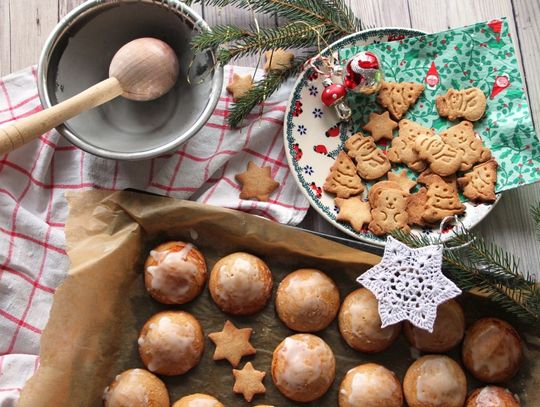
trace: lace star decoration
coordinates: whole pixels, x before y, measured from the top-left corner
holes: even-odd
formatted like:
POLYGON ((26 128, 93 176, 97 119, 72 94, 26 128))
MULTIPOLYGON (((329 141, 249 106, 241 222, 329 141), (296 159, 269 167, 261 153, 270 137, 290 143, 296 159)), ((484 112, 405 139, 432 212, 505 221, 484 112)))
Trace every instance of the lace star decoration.
POLYGON ((461 291, 453 282, 443 275, 441 270, 443 245, 434 245, 413 249, 389 236, 386 245, 381 262, 357 278, 357 282, 372 291, 379 303, 379 312, 383 327, 405 320, 408 320, 418 327, 432 332, 438 305, 459 295, 461 291))

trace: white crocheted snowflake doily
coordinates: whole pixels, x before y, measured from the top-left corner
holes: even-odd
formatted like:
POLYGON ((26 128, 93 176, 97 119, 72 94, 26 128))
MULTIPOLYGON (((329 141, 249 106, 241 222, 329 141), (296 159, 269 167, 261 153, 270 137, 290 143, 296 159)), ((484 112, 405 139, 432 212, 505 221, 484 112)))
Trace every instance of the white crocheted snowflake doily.
POLYGON ((383 327, 405 320, 408 320, 418 327, 432 332, 438 305, 459 295, 461 291, 453 282, 443 275, 441 268, 443 245, 435 245, 414 249, 388 236, 383 257, 380 263, 358 277, 357 281, 372 292, 378 300, 379 306, 379 312, 383 327))

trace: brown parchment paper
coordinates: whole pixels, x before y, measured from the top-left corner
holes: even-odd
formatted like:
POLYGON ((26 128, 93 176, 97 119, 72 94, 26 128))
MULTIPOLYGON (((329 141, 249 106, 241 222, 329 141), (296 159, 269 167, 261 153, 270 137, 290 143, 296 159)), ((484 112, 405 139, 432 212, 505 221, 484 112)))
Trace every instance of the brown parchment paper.
MULTIPOLYGON (((242 361, 252 361, 256 369, 268 371, 264 382, 268 393, 256 397, 252 404, 247 403, 239 396, 232 393, 233 379, 228 361, 212 361, 214 346, 206 337, 204 355, 200 364, 185 375, 171 378, 163 377, 171 396, 171 403, 184 395, 197 392, 212 394, 227 406, 245 406, 259 404, 289 406, 297 404, 281 396, 273 384, 270 373, 271 356, 274 349, 286 336, 293 334, 277 318, 271 301, 261 313, 251 317, 231 317, 224 314, 214 305, 207 290, 193 302, 182 306, 167 306, 153 301, 145 290, 142 276, 144 260, 152 247, 164 241, 174 239, 193 242, 205 255, 210 270, 219 257, 235 251, 247 251, 261 257, 269 264, 275 279, 274 290, 286 274, 300 267, 316 267, 330 275, 338 285, 342 298, 357 287, 355 280, 357 276, 380 260, 378 256, 350 248, 307 233, 239 212, 183 201, 129 192, 86 191, 67 195, 70 211, 65 230, 71 267, 67 278, 56 291, 49 321, 41 339, 41 363, 39 369, 23 388, 18 406, 100 406, 104 388, 123 370, 143 366, 138 356, 137 343, 138 331, 151 315, 165 309, 182 309, 191 312, 201 323, 206 334, 221 330, 225 321, 230 318, 238 327, 253 327, 252 344, 257 348, 257 354, 242 361)), ((361 363, 372 362, 380 363, 395 371, 401 380, 414 359, 406 340, 402 337, 387 351, 373 355, 355 352, 342 341, 335 321, 319 335, 333 348, 337 364, 336 380, 329 392, 318 401, 302 405, 337 406, 337 394, 340 381, 348 370, 361 363)), ((526 362, 508 387, 519 394, 524 404, 532 406, 540 399, 538 359, 540 355, 540 345, 537 335, 510 321, 518 327, 527 343, 525 351, 526 362)), ((468 323, 484 315, 497 315, 484 299, 462 295, 468 323)), ((449 355, 459 361, 459 348, 449 355)), ((478 385, 468 374, 470 388, 478 385)))

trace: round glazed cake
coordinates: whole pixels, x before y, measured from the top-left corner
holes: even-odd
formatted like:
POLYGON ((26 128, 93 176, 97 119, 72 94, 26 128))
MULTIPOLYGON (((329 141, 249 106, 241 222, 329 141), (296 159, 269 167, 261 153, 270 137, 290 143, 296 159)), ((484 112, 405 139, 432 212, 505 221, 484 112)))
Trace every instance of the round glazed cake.
POLYGON ((299 269, 287 275, 281 282, 278 288, 275 302, 277 314, 283 323, 290 329, 301 332, 315 332, 326 328, 336 316, 340 303, 339 291, 333 280, 319 270, 313 269, 299 269))
POLYGON ((441 355, 428 355, 422 357, 414 362, 406 372, 403 384, 404 394, 409 407, 462 407, 465 401, 467 390, 467 383, 465 374, 459 365, 449 357, 441 355))
POLYGON ((523 357, 521 340, 517 332, 511 325, 504 321, 496 318, 484 318, 475 322, 469 329, 466 334, 462 350, 463 363, 473 376, 482 381, 489 383, 499 383, 506 382, 516 374, 519 369, 523 357))
POLYGON ((280 392, 290 399, 299 402, 309 402, 320 398, 330 387, 335 377, 335 360, 332 350, 321 338, 310 334, 296 334, 286 338, 278 345, 273 354, 271 372, 274 383, 280 392))
POLYGON ((146 261, 144 274, 146 287, 150 295, 159 302, 166 304, 183 304, 192 300, 202 292, 207 278, 207 269, 205 260, 201 252, 190 243, 177 241, 161 244, 151 251, 149 256, 146 261))
POLYGON ((140 356, 147 369, 153 372, 167 376, 184 374, 199 363, 204 347, 204 337, 202 329, 198 321, 189 313, 182 311, 164 311, 154 315, 146 322, 141 330, 138 341, 140 356))
POLYGON ((224 405, 215 398, 209 395, 198 393, 194 394, 183 397, 174 403, 171 407, 224 407, 224 405))
POLYGON ((487 386, 487 387, 476 389, 470 394, 464 407, 520 407, 520 403, 512 394, 509 390, 495 386, 487 386))
POLYGON ((104 407, 169 407, 169 398, 167 390, 163 382, 153 374, 143 369, 129 369, 116 376, 115 380, 104 390, 104 407))
POLYGON ((372 407, 401 407, 403 404, 403 396, 401 384, 393 372, 380 365, 373 363, 367 363, 358 366, 348 371, 340 386, 339 395, 339 407, 355 407, 359 406, 372 407))
POLYGON ((401 324, 395 324, 381 329, 381 321, 378 310, 378 302, 374 295, 366 288, 361 288, 354 291, 347 296, 344 301, 339 312, 339 329, 342 336, 349 346, 359 351, 372 353, 381 351, 389 347, 397 338, 401 330, 401 324))
POLYGON ((437 314, 433 328, 433 333, 417 327, 405 320, 403 328, 404 333, 411 345, 424 352, 438 353, 442 353, 446 352, 459 344, 463 338, 465 327, 465 320, 462 308, 455 300, 451 299, 441 304, 437 309, 437 314))
POLYGON ((271 296, 273 281, 271 272, 267 265, 259 258, 250 254, 241 252, 237 252, 222 258, 216 263, 211 272, 209 283, 209 288, 212 298, 221 310, 234 315, 251 315, 261 310, 266 304, 271 296))

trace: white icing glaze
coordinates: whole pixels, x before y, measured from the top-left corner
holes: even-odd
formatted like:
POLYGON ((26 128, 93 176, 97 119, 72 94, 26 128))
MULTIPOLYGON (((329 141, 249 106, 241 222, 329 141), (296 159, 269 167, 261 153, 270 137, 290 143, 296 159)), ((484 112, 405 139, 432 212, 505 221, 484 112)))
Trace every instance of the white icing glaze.
POLYGON ((279 353, 284 362, 284 366, 280 376, 277 378, 278 384, 286 384, 292 387, 300 390, 305 386, 317 380, 322 375, 322 359, 326 358, 325 349, 319 346, 311 349, 304 341, 289 337, 285 339, 284 344, 279 353))
POLYGON ((142 406, 145 405, 149 405, 149 393, 147 387, 142 385, 142 380, 144 380, 142 371, 139 369, 135 369, 125 374, 121 375, 121 379, 117 383, 112 391, 109 389, 104 398, 110 406, 138 405, 142 406))
POLYGON ((494 375, 504 370, 509 366, 513 365, 518 359, 520 350, 499 327, 495 325, 491 325, 476 337, 475 342, 474 350, 471 354, 472 367, 476 371, 484 370, 489 375, 494 375))
POLYGON ((193 344, 195 337, 195 331, 192 325, 187 323, 181 324, 174 322, 168 317, 161 317, 158 323, 150 323, 148 331, 144 340, 145 347, 150 350, 149 357, 148 370, 155 371, 160 368, 172 364, 178 364, 188 353, 193 352, 193 344))
POLYGON ((391 399, 397 389, 396 383, 385 369, 381 367, 376 367, 369 371, 365 372, 355 372, 350 385, 350 394, 348 394, 348 402, 352 405, 364 406, 379 405, 383 402, 391 399))
POLYGON ((488 386, 482 389, 479 393, 476 399, 476 406, 479 407, 504 407, 504 406, 500 399, 496 394, 491 387, 488 386))
POLYGON ((186 258, 194 245, 188 244, 179 251, 171 251, 169 250, 160 252, 152 250, 149 255, 156 261, 157 265, 148 267, 147 270, 152 277, 151 282, 151 288, 160 292, 174 301, 180 301, 195 282, 195 277, 197 273, 197 265, 186 258))
POLYGON ((248 304, 259 299, 264 289, 264 282, 258 268, 249 261, 242 258, 238 257, 231 266, 226 265, 220 266, 217 283, 222 289, 217 291, 217 296, 225 301, 232 300, 239 300, 248 304))
POLYGON ((447 360, 437 358, 435 359, 429 359, 424 361, 420 368, 420 372, 417 378, 416 384, 417 396, 418 401, 428 403, 439 404, 447 402, 454 399, 460 392, 460 387, 452 369, 447 360))
POLYGON ((213 400, 209 399, 202 398, 199 398, 191 400, 187 403, 187 407, 215 407, 217 404, 217 402, 213 400))
POLYGON ((377 300, 374 298, 363 296, 350 303, 348 310, 351 320, 351 326, 352 330, 355 334, 365 336, 366 341, 370 344, 371 340, 387 340, 391 338, 394 333, 394 326, 389 326, 381 329, 381 321, 378 310, 377 300))
POLYGON ((318 309, 321 304, 320 297, 331 292, 333 287, 331 283, 327 280, 323 274, 319 272, 313 272, 307 275, 293 275, 287 280, 287 284, 283 291, 290 297, 290 301, 294 303, 301 303, 307 309, 318 309))

